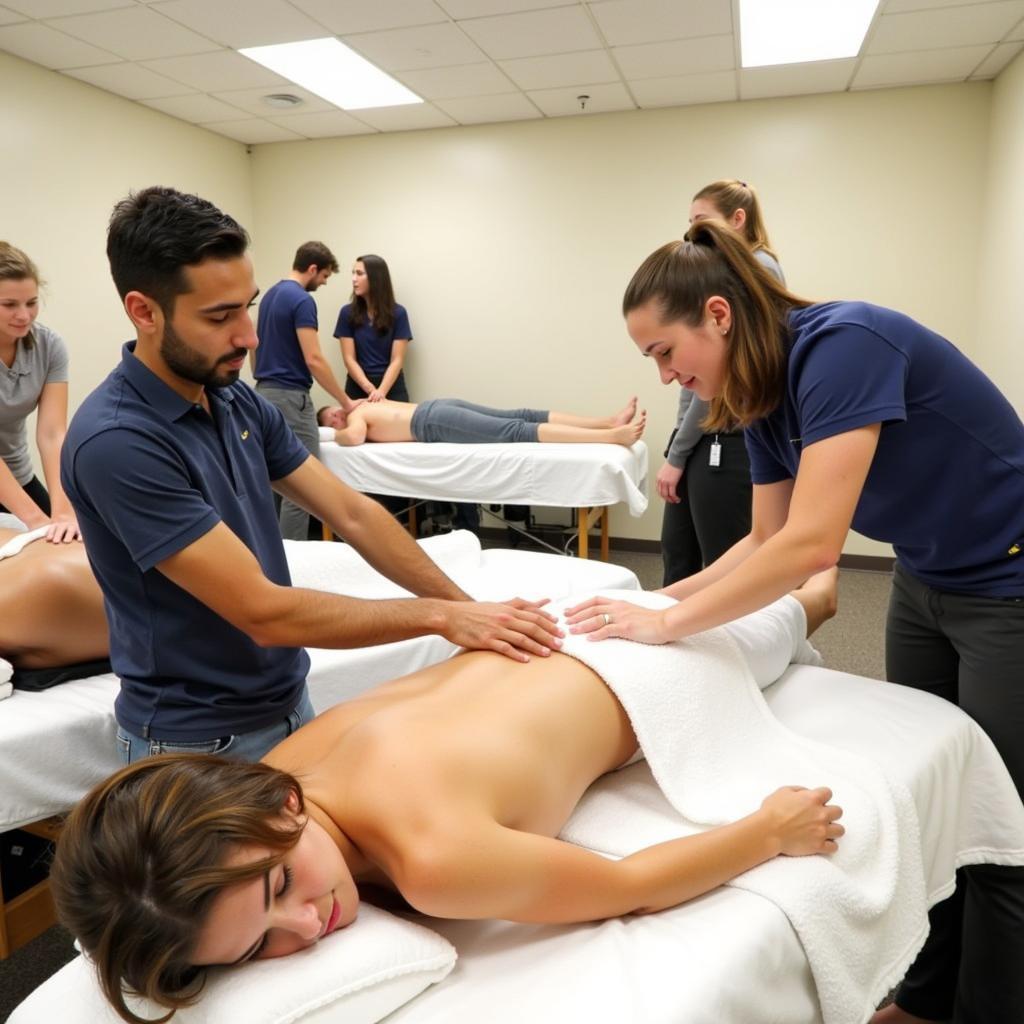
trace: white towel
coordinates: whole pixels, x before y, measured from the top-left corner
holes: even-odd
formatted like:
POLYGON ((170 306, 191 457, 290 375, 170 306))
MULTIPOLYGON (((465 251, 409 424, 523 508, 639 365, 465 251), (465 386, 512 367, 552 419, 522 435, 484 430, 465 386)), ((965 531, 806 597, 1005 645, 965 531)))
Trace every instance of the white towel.
MULTIPOLYGON (((928 932, 917 812, 904 786, 893 784, 874 764, 840 750, 813 743, 790 732, 772 716, 741 652, 723 628, 670 644, 656 647, 617 640, 595 643, 569 636, 563 650, 599 673, 626 709, 652 772, 667 799, 684 818, 700 827, 735 820, 757 809, 764 797, 781 785, 830 786, 843 809, 847 832, 834 856, 779 857, 741 875, 730 884, 764 896, 783 910, 800 938, 814 977, 825 1024, 862 1024, 888 990, 902 977, 928 932)), ((563 838, 618 856, 632 852, 627 824, 584 817, 563 838)), ((621 598, 657 608, 673 603, 662 595, 622 593, 621 598)))
POLYGON ((12 686, 11 679, 13 675, 13 666, 7 661, 0 657, 0 700, 5 699, 11 695, 12 691, 12 686))
POLYGON ((31 531, 16 535, 0 547, 0 560, 17 555, 29 544, 45 536, 49 526, 44 526, 31 531))

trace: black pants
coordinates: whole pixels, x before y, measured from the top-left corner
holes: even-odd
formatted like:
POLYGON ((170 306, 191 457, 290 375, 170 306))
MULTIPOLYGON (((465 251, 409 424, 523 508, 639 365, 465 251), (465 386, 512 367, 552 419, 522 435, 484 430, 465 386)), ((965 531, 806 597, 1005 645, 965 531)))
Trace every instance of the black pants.
MULTIPOLYGON (((47 516, 51 516, 51 505, 48 493, 44 485, 34 476, 25 484, 21 486, 24 491, 47 516)), ((0 513, 7 513, 10 511, 4 506, 0 504, 0 513)))
POLYGON ((661 540, 665 586, 698 572, 718 558, 750 532, 752 487, 748 457, 742 433, 717 434, 721 448, 719 466, 710 466, 711 448, 716 435, 704 435, 688 458, 677 492, 681 500, 678 504, 665 503, 661 540))
MULTIPOLYGON (((886 632, 886 661, 888 680, 931 692, 958 705, 981 725, 997 747, 1020 793, 1024 795, 1024 599, 1005 600, 939 592, 897 567, 890 602, 886 632)), ((979 864, 957 872, 957 889, 951 897, 931 909, 929 938, 896 995, 896 1003, 907 1012, 932 1020, 951 1020, 959 1024, 1020 1024, 1024 1019, 1024 869, 979 864)))
MULTIPOLYGON (((390 400, 408 402, 409 398, 403 371, 399 375, 386 397, 390 400)), ((348 397, 354 400, 367 397, 367 393, 348 375, 345 382, 345 392, 348 397)), ((374 387, 379 387, 384 375, 385 374, 365 374, 374 387)))

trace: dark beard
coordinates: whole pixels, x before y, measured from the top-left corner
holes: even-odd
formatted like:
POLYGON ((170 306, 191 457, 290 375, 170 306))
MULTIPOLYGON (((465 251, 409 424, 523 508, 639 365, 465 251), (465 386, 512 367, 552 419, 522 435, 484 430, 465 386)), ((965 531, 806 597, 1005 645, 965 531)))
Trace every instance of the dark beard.
POLYGON ((221 388, 232 384, 238 380, 241 370, 223 368, 221 364, 245 355, 245 349, 240 349, 212 364, 208 363, 175 332, 171 325, 167 321, 160 347, 160 355, 170 370, 183 379, 207 387, 221 388))

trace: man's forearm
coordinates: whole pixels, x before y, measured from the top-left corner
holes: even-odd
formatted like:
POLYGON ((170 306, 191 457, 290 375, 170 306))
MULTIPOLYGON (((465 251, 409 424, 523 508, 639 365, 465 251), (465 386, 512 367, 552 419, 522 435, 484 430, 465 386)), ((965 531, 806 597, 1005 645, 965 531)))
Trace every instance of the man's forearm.
POLYGON ((316 359, 307 360, 307 367, 316 382, 346 410, 351 403, 326 360, 322 356, 316 359))

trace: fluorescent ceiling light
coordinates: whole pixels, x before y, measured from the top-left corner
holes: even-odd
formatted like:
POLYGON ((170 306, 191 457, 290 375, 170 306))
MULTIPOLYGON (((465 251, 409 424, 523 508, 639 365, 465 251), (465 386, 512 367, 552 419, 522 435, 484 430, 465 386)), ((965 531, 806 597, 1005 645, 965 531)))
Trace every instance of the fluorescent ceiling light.
POLYGON ((336 39, 332 37, 297 42, 240 49, 241 54, 279 74, 342 109, 351 110, 422 103, 421 98, 336 39))
POLYGON ((742 67, 752 67, 829 60, 857 56, 878 5, 878 0, 740 0, 740 18, 742 67))

